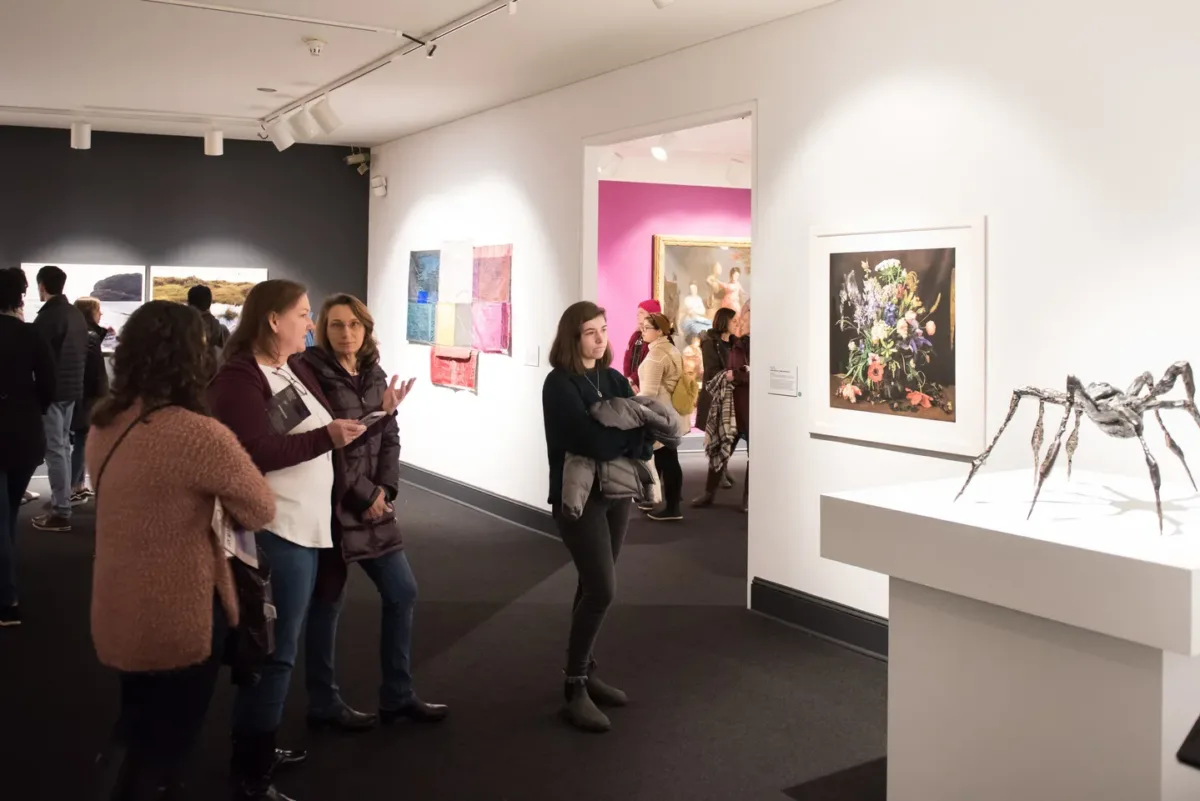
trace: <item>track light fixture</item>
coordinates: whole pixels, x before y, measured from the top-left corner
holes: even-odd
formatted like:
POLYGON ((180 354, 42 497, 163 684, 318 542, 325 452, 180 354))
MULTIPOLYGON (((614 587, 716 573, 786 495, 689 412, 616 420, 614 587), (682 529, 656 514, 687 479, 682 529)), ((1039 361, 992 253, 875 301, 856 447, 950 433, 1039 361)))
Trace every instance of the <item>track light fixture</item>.
POLYGON ((383 197, 387 195, 387 178, 384 176, 376 176, 371 179, 371 186, 374 196, 383 197))
POLYGON ((266 133, 279 152, 283 151, 295 144, 295 139, 291 133, 288 121, 281 116, 266 126, 266 133))
POLYGON ((329 134, 341 126, 342 122, 332 107, 331 103, 327 95, 312 106, 309 110, 313 118, 324 133, 329 134))
POLYGON ((307 109, 302 108, 290 118, 290 122, 294 135, 297 140, 310 140, 315 138, 321 134, 321 129, 314 117, 307 109))
POLYGON ((90 123, 82 122, 75 122, 71 124, 71 134, 70 145, 72 149, 81 150, 87 150, 91 148, 91 127, 90 123))
POLYGON ((214 129, 205 133, 204 140, 204 152, 206 156, 219 156, 223 155, 223 131, 214 129))
POLYGON ((657 160, 662 161, 667 161, 669 156, 669 149, 674 141, 674 134, 665 134, 659 138, 658 142, 650 148, 651 155, 657 160))
POLYGON ((431 43, 428 47, 426 55, 426 59, 432 59, 438 47, 437 43, 431 43))

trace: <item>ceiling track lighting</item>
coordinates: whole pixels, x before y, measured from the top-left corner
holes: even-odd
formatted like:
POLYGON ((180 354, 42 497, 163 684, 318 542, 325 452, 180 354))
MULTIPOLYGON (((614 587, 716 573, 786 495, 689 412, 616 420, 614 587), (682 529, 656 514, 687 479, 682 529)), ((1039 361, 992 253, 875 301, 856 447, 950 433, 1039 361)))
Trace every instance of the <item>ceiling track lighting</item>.
MULTIPOLYGON (((397 62, 400 58, 424 50, 427 59, 433 57, 442 39, 505 10, 511 15, 516 13, 520 0, 493 0, 421 37, 417 37, 396 29, 336 23, 332 21, 306 20, 313 24, 321 24, 390 33, 397 38, 407 40, 402 46, 386 53, 373 61, 326 84, 310 93, 272 111, 259 119, 260 124, 282 117, 313 102, 390 64, 397 62)), ((239 9, 183 0, 143 0, 147 2, 154 2, 235 13, 293 19, 290 15, 259 13, 250 9, 239 9)))
POLYGON ((70 132, 70 145, 72 149, 79 150, 89 150, 91 147, 91 124, 86 122, 72 122, 70 132))
POLYGON ((280 117, 265 126, 265 131, 268 137, 279 151, 281 152, 294 145, 296 141, 291 132, 289 123, 286 118, 280 117))
POLYGON ((324 133, 329 134, 341 126, 342 122, 334 110, 328 96, 322 98, 309 108, 309 112, 324 133))
POLYGON ((669 157, 669 151, 675 139, 674 134, 665 134, 659 138, 658 142, 650 148, 652 157, 659 161, 667 161, 669 157))
POLYGON ((322 129, 308 109, 302 108, 290 118, 290 123, 295 139, 301 141, 314 139, 322 133, 322 129))
POLYGON ((206 156, 223 156, 223 131, 214 129, 205 133, 204 138, 204 152, 206 156))

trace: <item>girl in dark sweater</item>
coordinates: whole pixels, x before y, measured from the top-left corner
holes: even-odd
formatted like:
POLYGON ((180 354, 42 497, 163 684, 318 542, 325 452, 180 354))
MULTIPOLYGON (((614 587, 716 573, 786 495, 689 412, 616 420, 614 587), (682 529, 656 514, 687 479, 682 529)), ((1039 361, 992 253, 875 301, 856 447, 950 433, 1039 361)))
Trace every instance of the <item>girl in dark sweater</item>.
POLYGON ((624 456, 645 460, 650 457, 650 445, 642 429, 620 430, 603 426, 589 415, 588 407, 605 398, 634 396, 630 384, 611 364, 605 310, 586 300, 570 306, 561 317, 549 359, 553 368, 543 386, 543 410, 550 474, 549 502, 563 542, 570 552, 578 574, 568 647, 562 715, 568 723, 583 731, 604 732, 611 727, 609 719, 596 705, 621 706, 628 702, 625 694, 596 678, 592 650, 615 591, 615 564, 626 532, 632 503, 628 500, 609 500, 594 487, 578 520, 567 519, 561 511, 563 467, 567 452, 605 462, 624 456))

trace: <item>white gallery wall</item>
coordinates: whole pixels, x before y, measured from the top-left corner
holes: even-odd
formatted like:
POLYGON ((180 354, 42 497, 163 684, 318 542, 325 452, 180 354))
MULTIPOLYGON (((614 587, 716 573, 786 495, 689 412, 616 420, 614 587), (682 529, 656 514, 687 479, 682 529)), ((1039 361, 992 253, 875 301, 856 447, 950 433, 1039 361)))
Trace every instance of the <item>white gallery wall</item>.
MULTIPOLYGON (((766 395, 766 365, 794 366, 808 376, 808 230, 813 225, 887 226, 899 222, 988 215, 987 426, 994 433, 1016 386, 1062 387, 1067 373, 1124 386, 1145 369, 1160 374, 1174 359, 1200 359, 1198 330, 1200 222, 1200 5, 1190 0, 1146 0, 1137 4, 1090 0, 842 0, 834 5, 610 74, 380 147, 374 164, 389 177, 389 196, 372 200, 369 290, 386 360, 399 372, 428 378, 428 347, 404 344, 408 251, 462 238, 513 243, 514 356, 481 356, 478 396, 419 385, 402 411, 405 461, 532 506, 544 505, 547 481, 540 401, 546 354, 561 309, 580 298, 584 139, 737 105, 756 102, 754 383, 749 572, 756 576, 876 614, 886 615, 886 578, 819 558, 819 493, 966 473, 960 461, 809 437, 810 405, 825 402, 824 387, 804 386, 800 400, 766 395), (539 366, 524 366, 531 348, 541 348, 539 366)), ((1083 468, 1147 474, 1137 443, 1110 441, 1085 422, 1076 464, 1083 468)), ((1029 438, 1037 410, 1024 408, 989 463, 991 470, 1031 465, 1029 438)), ((1200 470, 1200 429, 1182 413, 1171 413, 1172 432, 1200 470)), ((1156 431, 1149 431, 1168 481, 1184 477, 1156 431)))

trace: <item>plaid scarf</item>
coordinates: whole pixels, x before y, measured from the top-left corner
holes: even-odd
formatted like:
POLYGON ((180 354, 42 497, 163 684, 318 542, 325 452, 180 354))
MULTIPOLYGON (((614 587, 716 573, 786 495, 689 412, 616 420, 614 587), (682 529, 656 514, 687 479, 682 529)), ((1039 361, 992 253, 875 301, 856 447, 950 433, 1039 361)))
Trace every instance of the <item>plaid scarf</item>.
POLYGON ((712 399, 708 418, 705 424, 705 451, 708 458, 710 470, 716 473, 723 473, 732 454, 737 432, 733 399, 733 386, 726 376, 725 372, 720 372, 707 384, 706 388, 712 399))

